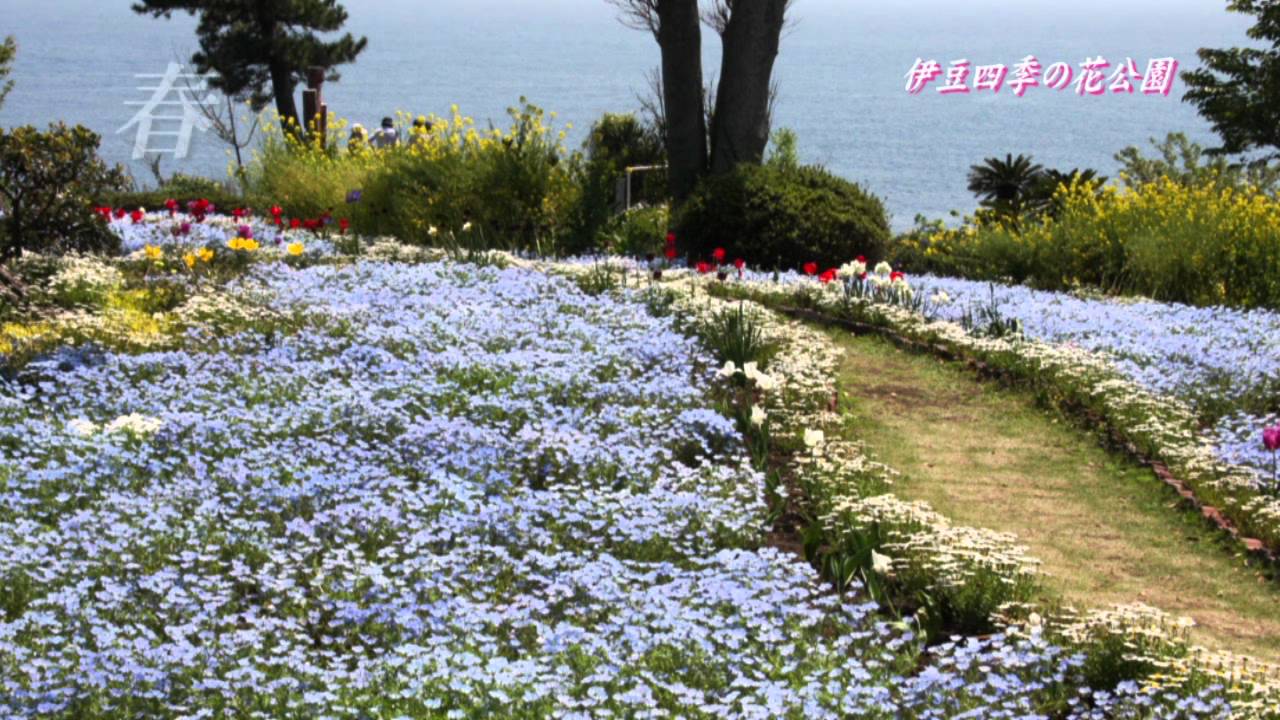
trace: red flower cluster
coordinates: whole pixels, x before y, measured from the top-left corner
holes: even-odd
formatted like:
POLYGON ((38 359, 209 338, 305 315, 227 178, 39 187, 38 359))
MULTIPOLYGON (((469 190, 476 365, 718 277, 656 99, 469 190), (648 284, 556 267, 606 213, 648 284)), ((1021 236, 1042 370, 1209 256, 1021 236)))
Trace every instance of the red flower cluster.
POLYGON ((189 212, 197 222, 203 222, 207 215, 212 214, 217 208, 209 201, 203 198, 198 200, 189 202, 187 207, 189 212))

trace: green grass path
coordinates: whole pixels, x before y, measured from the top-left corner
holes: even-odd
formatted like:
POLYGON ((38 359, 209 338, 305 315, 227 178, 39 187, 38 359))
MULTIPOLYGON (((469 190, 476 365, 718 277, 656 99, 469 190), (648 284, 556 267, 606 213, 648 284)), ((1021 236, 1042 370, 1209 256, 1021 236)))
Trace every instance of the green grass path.
POLYGON ((831 331, 832 338, 847 351, 841 371, 841 410, 873 456, 902 472, 894 492, 904 499, 925 500, 956 523, 1012 532, 1044 563, 1049 591, 1077 608, 1138 601, 1196 620, 1195 642, 1280 662, 1280 588, 1243 563, 1199 518, 1176 510, 1178 497, 1146 469, 1102 448, 1091 435, 1040 407, 1027 394, 982 381, 959 365, 899 350, 882 339, 831 331))

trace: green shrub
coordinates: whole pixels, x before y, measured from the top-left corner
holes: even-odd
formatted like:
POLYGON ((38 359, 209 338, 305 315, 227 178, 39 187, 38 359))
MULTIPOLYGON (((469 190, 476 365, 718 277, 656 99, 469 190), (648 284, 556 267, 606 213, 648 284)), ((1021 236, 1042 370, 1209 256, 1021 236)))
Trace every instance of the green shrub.
POLYGON ((609 254, 637 257, 643 257, 651 254, 657 256, 663 251, 665 239, 669 226, 669 211, 665 204, 653 207, 635 207, 626 212, 613 216, 598 233, 594 248, 609 254))
POLYGON ((908 255, 926 270, 976 279, 1020 281, 1044 290, 1069 290, 1082 285, 1117 294, 1133 294, 1202 306, 1221 305, 1248 308, 1280 308, 1280 200, 1249 186, 1237 188, 1208 180, 1198 186, 1163 177, 1157 181, 1121 187, 1107 186, 1100 191, 1090 182, 1062 186, 1055 197, 1060 209, 1057 217, 1024 224, 1021 228, 972 222, 955 229, 922 229, 913 235, 900 237, 894 255, 908 255))
POLYGON ((394 151, 366 150, 353 155, 368 168, 362 179, 353 180, 362 191, 361 201, 351 207, 354 228, 368 234, 393 235, 411 243, 438 244, 442 236, 459 232, 468 222, 490 247, 555 252, 567 230, 567 216, 577 201, 577 158, 568 154, 560 142, 563 136, 545 123, 543 111, 531 105, 511 109, 512 125, 507 131, 476 132, 471 121, 460 116, 436 122, 425 142, 413 148, 394 151))
POLYGON ((362 189, 367 178, 386 156, 371 150, 349 152, 340 146, 339 139, 345 126, 336 119, 328 124, 329 134, 324 143, 303 143, 292 136, 269 128, 264 130, 262 144, 253 154, 245 170, 245 203, 252 207, 263 208, 279 205, 289 217, 314 218, 327 212, 339 216, 345 216, 344 208, 351 191, 362 189))
POLYGON ((855 184, 819 168, 808 166, 791 169, 774 165, 757 166, 744 164, 729 173, 705 179, 680 211, 677 222, 677 234, 684 249, 698 257, 707 257, 717 247, 725 248, 730 257, 743 257, 753 266, 791 268, 813 261, 832 268, 861 255, 875 262, 883 257, 890 234, 887 216, 880 200, 855 184))
POLYGON ((0 219, 0 261, 13 260, 25 250, 58 253, 70 251, 108 251, 118 247, 119 240, 93 211, 94 199, 127 186, 127 177, 122 167, 109 168, 97 155, 100 137, 81 125, 71 128, 59 123, 42 132, 31 126, 0 130, 0 203, 5 213, 0 219))
MULTIPOLYGON (((656 129, 641 122, 634 114, 606 114, 593 125, 591 134, 585 143, 586 157, 578 179, 581 190, 569 221, 571 229, 566 248, 570 252, 579 253, 602 248, 601 241, 610 242, 618 231, 616 216, 625 209, 617 196, 625 181, 627 167, 660 165, 665 163, 665 151, 661 136, 656 129)), ((662 205, 666 199, 666 178, 663 172, 651 171, 631 175, 632 205, 662 205)))
POLYGON ((173 199, 185 206, 188 202, 203 199, 207 200, 220 210, 229 210, 250 205, 246 199, 232 186, 206 178, 181 175, 174 175, 158 188, 150 190, 139 190, 107 193, 96 199, 96 204, 118 208, 158 210, 163 209, 167 200, 173 199))

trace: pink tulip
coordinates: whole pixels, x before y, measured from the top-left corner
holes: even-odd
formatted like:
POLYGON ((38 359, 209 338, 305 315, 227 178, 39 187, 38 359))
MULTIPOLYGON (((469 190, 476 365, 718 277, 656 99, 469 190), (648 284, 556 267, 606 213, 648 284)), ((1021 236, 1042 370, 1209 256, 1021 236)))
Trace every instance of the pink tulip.
POLYGON ((1263 443, 1267 450, 1274 452, 1280 451, 1280 425, 1263 429, 1263 443))

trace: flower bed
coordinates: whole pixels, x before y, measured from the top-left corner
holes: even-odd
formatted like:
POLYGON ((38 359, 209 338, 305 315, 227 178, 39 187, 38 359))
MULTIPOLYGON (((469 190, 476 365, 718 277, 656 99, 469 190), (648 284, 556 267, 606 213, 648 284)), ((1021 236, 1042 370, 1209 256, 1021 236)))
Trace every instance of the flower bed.
MULTIPOLYGON (((1044 633, 958 638, 926 649, 915 625, 880 616, 858 576, 835 595, 803 559, 764 546, 764 529, 781 489, 753 461, 754 432, 716 411, 728 388, 747 389, 682 328, 698 329, 709 298, 677 293, 662 316, 653 296, 633 290, 592 294, 508 256, 467 265, 387 243, 367 245, 360 257, 222 248, 242 234, 228 225, 207 273, 143 256, 93 262, 97 271, 48 277, 79 278, 86 328, 125 293, 152 294, 176 285, 154 345, 95 346, 97 338, 57 337, 80 348, 38 353, 0 377, 0 715, 19 718, 376 717, 781 717, 1120 716, 1219 717, 1223 692, 1184 683, 1167 697, 1134 685, 1095 695, 1081 688, 1086 654, 1053 646, 1044 633)), ((761 316, 778 353, 743 381, 770 386, 753 416, 774 430, 795 476, 838 516, 836 500, 868 496, 882 471, 830 428, 831 346, 814 333, 761 316)), ((986 565, 988 547, 1010 548, 1009 538, 947 533, 946 523, 931 523, 932 543, 903 526, 887 570, 923 587, 955 587, 944 575, 967 564, 1004 574, 1009 553, 986 565)), ((189 248, 165 248, 162 261, 189 248)))

